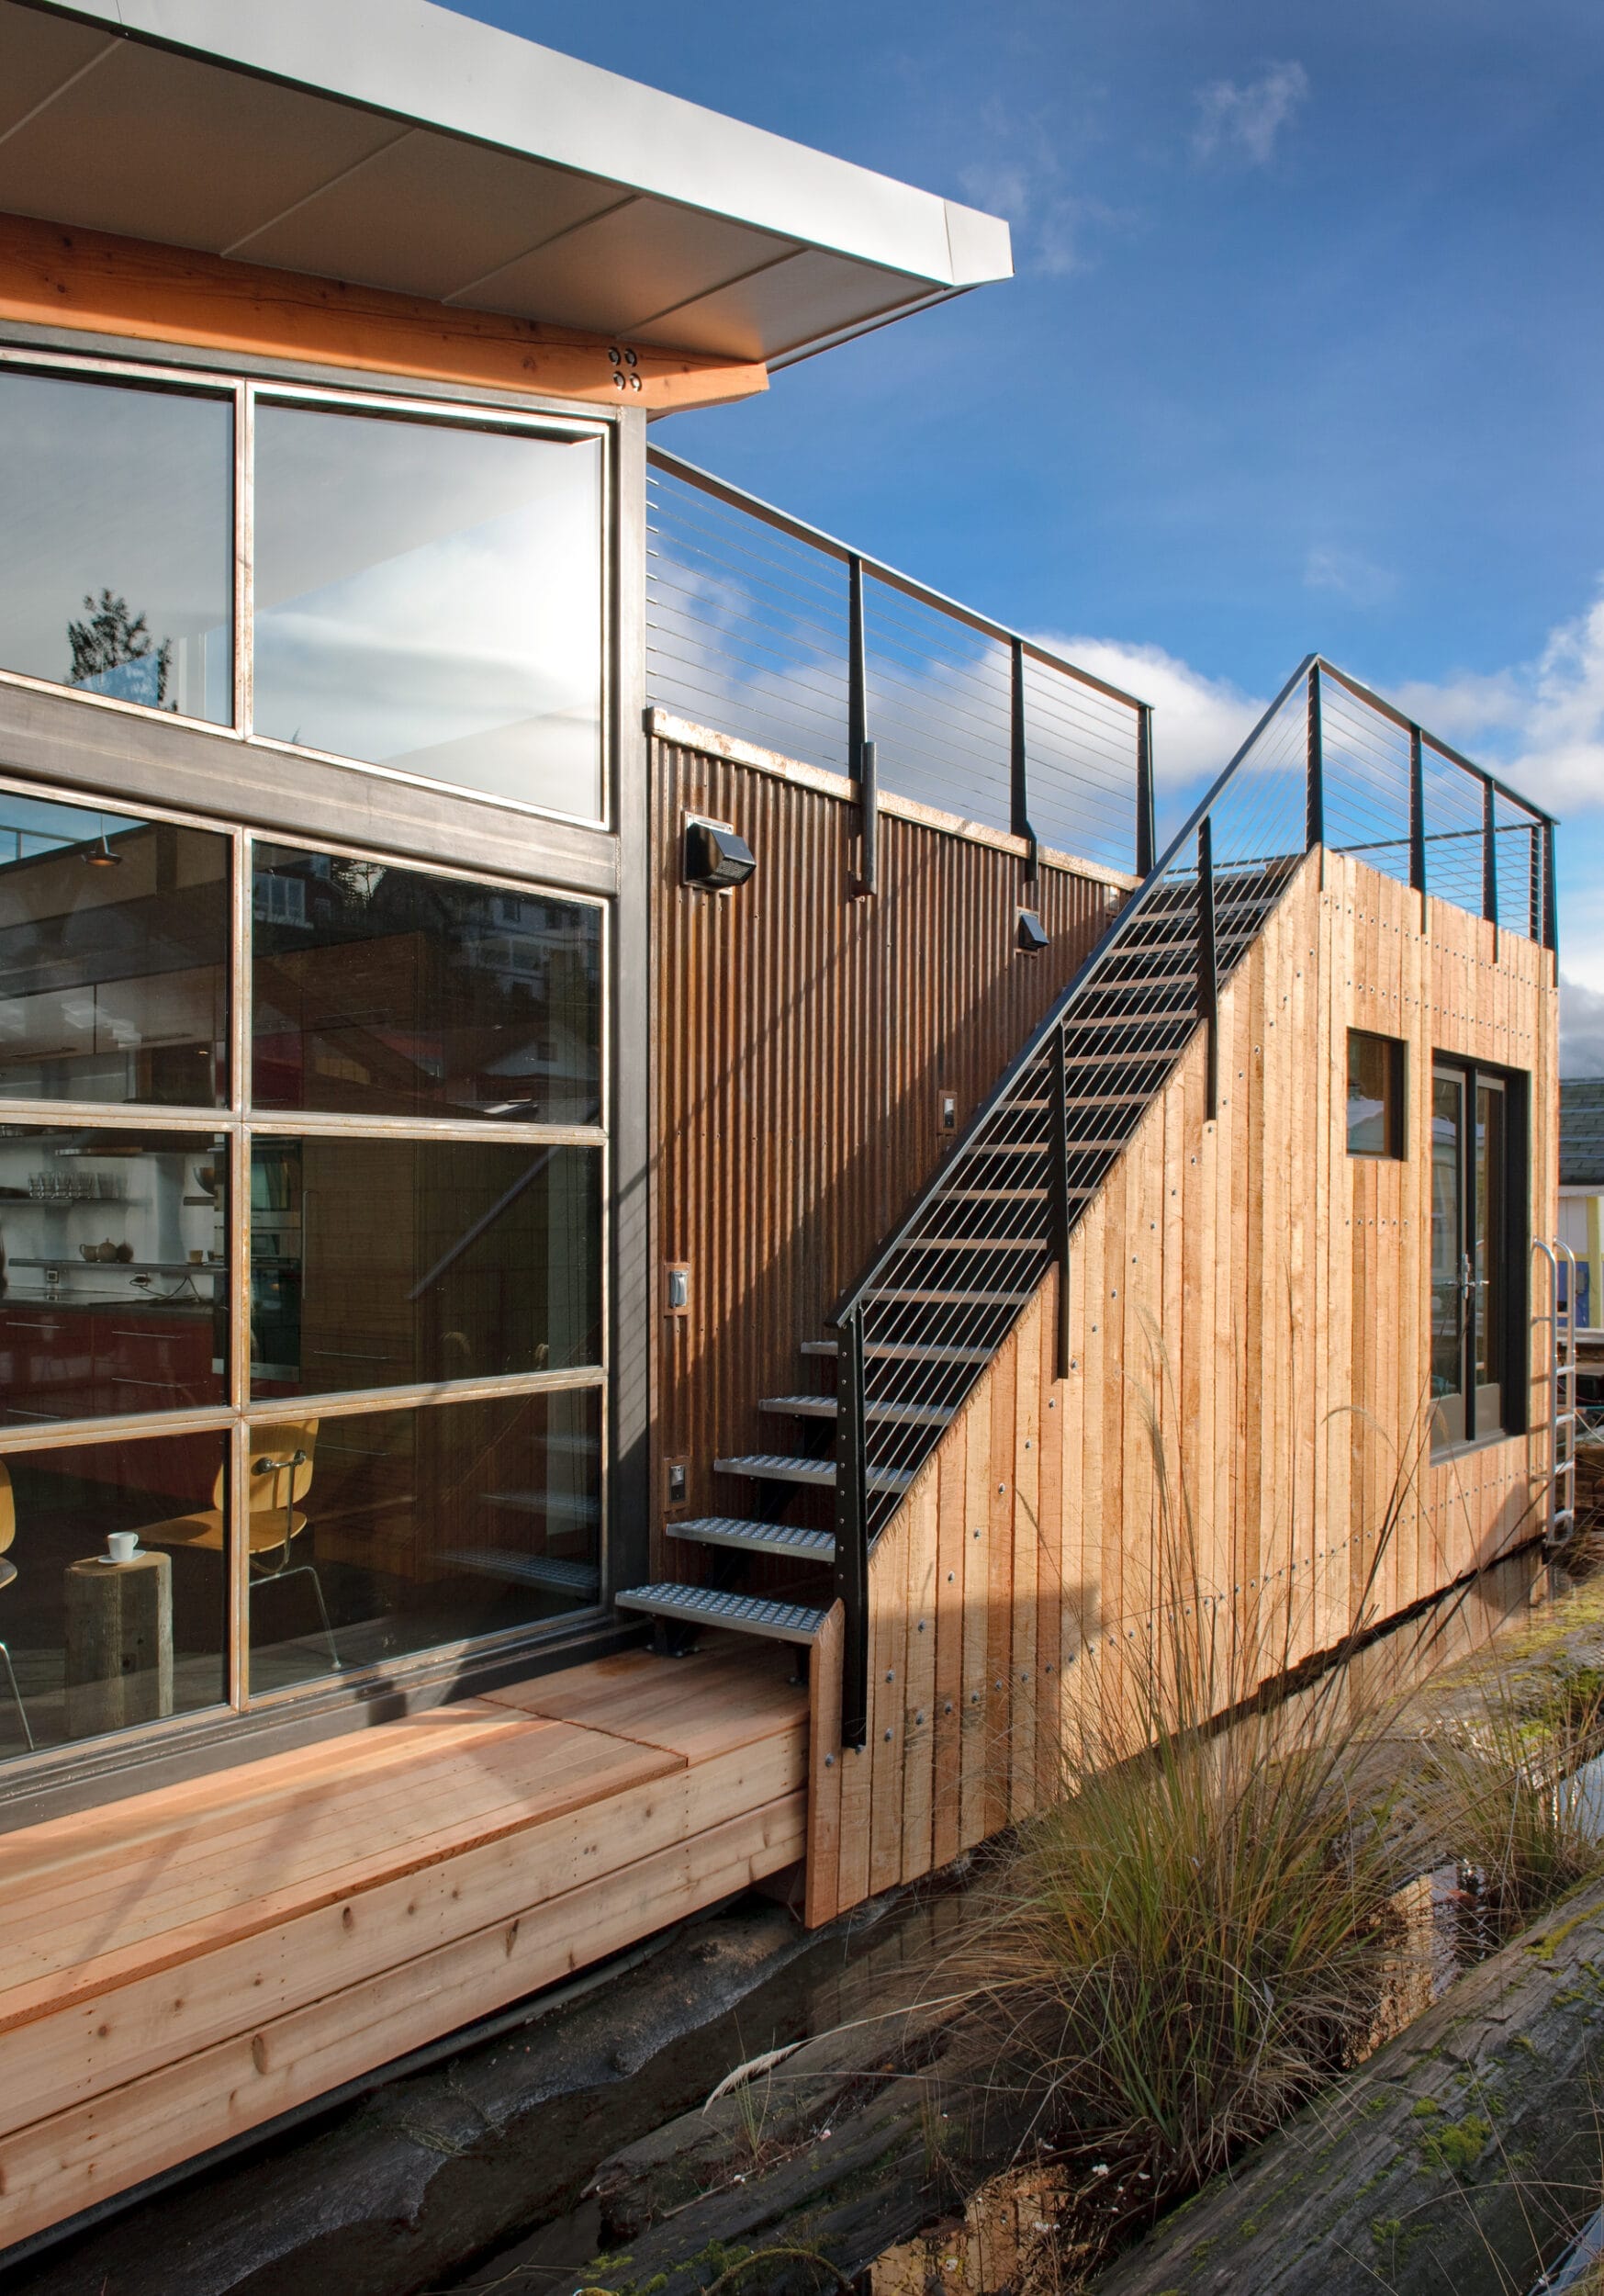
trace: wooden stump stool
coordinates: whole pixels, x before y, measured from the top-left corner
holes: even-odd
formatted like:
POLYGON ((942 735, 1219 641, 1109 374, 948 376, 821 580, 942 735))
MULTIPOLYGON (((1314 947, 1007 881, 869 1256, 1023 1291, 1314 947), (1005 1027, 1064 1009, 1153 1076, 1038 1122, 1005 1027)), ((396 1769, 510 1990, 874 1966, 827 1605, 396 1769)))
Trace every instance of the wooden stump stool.
POLYGON ((173 1657, 170 1556, 151 1549, 120 1564, 95 1558, 73 1561, 64 1571, 64 1645, 67 1732, 73 1738, 91 1737, 164 1716, 173 1711, 173 1657))

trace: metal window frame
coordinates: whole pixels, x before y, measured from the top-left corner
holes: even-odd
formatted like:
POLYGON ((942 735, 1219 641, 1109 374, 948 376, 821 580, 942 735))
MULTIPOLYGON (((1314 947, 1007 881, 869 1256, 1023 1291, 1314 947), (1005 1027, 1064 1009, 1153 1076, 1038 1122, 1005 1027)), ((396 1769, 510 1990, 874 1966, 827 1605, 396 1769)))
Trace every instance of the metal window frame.
POLYGON ((1475 1189, 1475 1144, 1477 1087, 1485 1082, 1504 1092, 1503 1199, 1497 1209, 1503 1295, 1498 1316, 1501 1365, 1498 1424, 1484 1429, 1478 1424, 1475 1331, 1468 1323, 1461 1340, 1465 1426, 1464 1436, 1439 1436, 1434 1406, 1429 1452, 1432 1465, 1487 1443, 1525 1437, 1531 1424, 1530 1307, 1531 1239, 1537 1229, 1531 1200, 1531 1073, 1477 1059, 1475 1055, 1433 1046, 1430 1076, 1452 1076, 1463 1088, 1464 1111, 1460 1156, 1461 1251, 1474 1254, 1475 1189))
MULTIPOLYGON (((244 1756, 243 1740, 303 1716, 313 1735, 366 1725, 376 1698, 389 1712, 461 1694, 469 1683, 536 1671, 639 1638, 608 1615, 611 1589, 641 1575, 648 1534, 650 1353, 649 1018, 625 984, 645 980, 649 951, 648 747, 645 733, 645 421, 643 412, 270 358, 9 323, 0 326, 0 364, 235 398, 235 726, 228 727, 0 670, 0 790, 92 809, 97 805, 230 838, 233 888, 230 1104, 222 1109, 39 1100, 0 1105, 0 1119, 100 1129, 207 1129, 230 1139, 230 1281, 237 1289, 248 1270, 248 1164, 251 1132, 467 1138, 595 1146, 603 1154, 600 1287, 604 1358, 600 1366, 402 1390, 353 1390, 317 1399, 320 1416, 578 1389, 602 1390, 600 1591, 596 1606, 252 1697, 247 1685, 244 1550, 230 1576, 230 1703, 6 1762, 0 1823, 19 1800, 82 1806, 86 1782, 129 1779, 156 1760, 179 1773, 244 1756), (252 502, 248 469, 256 392, 407 419, 601 440, 602 815, 589 820, 387 768, 249 736, 252 502), (250 1108, 249 997, 240 990, 250 943, 250 847, 253 838, 597 906, 604 914, 600 1126, 479 1126, 471 1120, 368 1119, 250 1108)), ((251 1426, 284 1416, 286 1399, 250 1401, 248 1320, 230 1299, 230 1403, 215 1410, 0 1429, 0 1452, 231 1428, 232 1489, 248 1465, 251 1426)))
POLYGON ((505 808, 527 817, 604 830, 616 826, 615 747, 608 737, 613 716, 612 651, 604 636, 598 706, 601 814, 589 816, 478 791, 397 766, 261 737, 253 727, 253 569, 255 414, 259 400, 338 413, 549 440, 594 438, 603 447, 599 544, 599 607, 603 615, 613 586, 612 552, 617 516, 614 443, 621 424, 612 413, 559 411, 554 401, 537 410, 513 402, 490 405, 400 389, 386 390, 286 374, 246 374, 232 362, 215 366, 150 361, 112 350, 102 354, 42 348, 11 341, 0 333, 0 373, 25 373, 234 401, 232 505, 233 722, 227 726, 0 668, 0 684, 70 694, 73 698, 117 711, 224 735, 250 749, 311 759, 505 808))

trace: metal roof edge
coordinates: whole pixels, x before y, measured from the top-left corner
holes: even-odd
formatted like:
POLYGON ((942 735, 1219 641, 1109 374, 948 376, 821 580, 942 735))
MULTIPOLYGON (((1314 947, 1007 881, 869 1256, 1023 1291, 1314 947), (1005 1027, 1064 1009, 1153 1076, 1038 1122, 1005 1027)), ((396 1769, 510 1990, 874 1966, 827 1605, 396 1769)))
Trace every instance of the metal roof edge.
POLYGON ((1007 222, 421 0, 271 0, 271 6, 241 6, 241 0, 24 0, 42 13, 75 18, 219 65, 566 169, 952 289, 1013 276, 1007 222))

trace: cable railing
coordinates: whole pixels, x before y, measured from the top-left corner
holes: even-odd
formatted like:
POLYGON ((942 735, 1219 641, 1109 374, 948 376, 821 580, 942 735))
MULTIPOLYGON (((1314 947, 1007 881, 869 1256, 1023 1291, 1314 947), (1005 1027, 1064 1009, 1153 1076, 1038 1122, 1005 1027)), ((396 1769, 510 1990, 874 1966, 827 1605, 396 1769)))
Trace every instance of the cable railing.
POLYGON ((863 1744, 868 1704, 869 1550, 959 1408, 1053 1265, 1060 1270, 1055 1347, 1060 1378, 1070 1367, 1070 1241, 1076 1224, 1201 1024, 1206 1031, 1206 1112, 1217 1113, 1218 994, 1253 942, 1307 850, 1320 846, 1352 854, 1392 877, 1554 948, 1554 820, 1333 666, 1311 656, 1294 673, 978 1112, 933 1181, 832 1318, 838 1331, 836 1581, 846 1612, 843 1741, 863 1744))
POLYGON ((1041 845, 1107 867, 1145 875, 1153 860, 1150 711, 1147 705, 1039 645, 659 449, 648 449, 647 672, 652 702, 684 718, 852 780, 862 809, 858 891, 874 891, 877 813, 881 789, 1027 841, 1032 875, 1041 845))

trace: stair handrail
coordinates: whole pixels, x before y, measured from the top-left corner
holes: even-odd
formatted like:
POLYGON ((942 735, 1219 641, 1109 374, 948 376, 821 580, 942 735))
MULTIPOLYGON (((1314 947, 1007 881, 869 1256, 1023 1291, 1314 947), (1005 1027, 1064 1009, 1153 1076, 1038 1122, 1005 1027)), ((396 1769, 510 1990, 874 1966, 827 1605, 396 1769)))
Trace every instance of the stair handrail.
MULTIPOLYGON (((1209 1030, 1210 1109, 1213 1113, 1218 974, 1214 932, 1217 861, 1213 850, 1213 822, 1221 801, 1301 685, 1307 690, 1302 851, 1328 843, 1325 679, 1408 736, 1408 881, 1424 901, 1427 893, 1424 760, 1426 750, 1472 777, 1481 793, 1482 915, 1497 925, 1497 797, 1519 808, 1531 827, 1530 938, 1557 953, 1553 815, 1419 726, 1362 682, 1312 652, 1301 660, 1172 838, 968 1122, 937 1172, 827 1318, 839 1334, 836 1522, 836 1591, 845 1614, 842 1689, 842 1744, 862 1749, 868 1721, 869 1511, 863 1315, 871 1296, 893 1259, 909 1247, 986 1126, 1007 1106, 1019 1081, 1057 1036, 1054 1163, 1064 1136, 1065 1065, 1062 1056, 1071 1013, 1127 943, 1195 840, 1199 898, 1194 960, 1197 970, 1198 1017, 1209 1030)), ((1047 1210, 1060 1271, 1060 1304, 1066 1302, 1071 1213, 1059 1175, 1047 1210)), ((1295 857, 1296 846, 1260 859, 1262 868, 1295 857)), ((1251 865, 1236 857, 1223 865, 1235 872, 1251 865)), ((1060 1316, 1060 1345, 1066 1345, 1067 1317, 1060 1316)))

